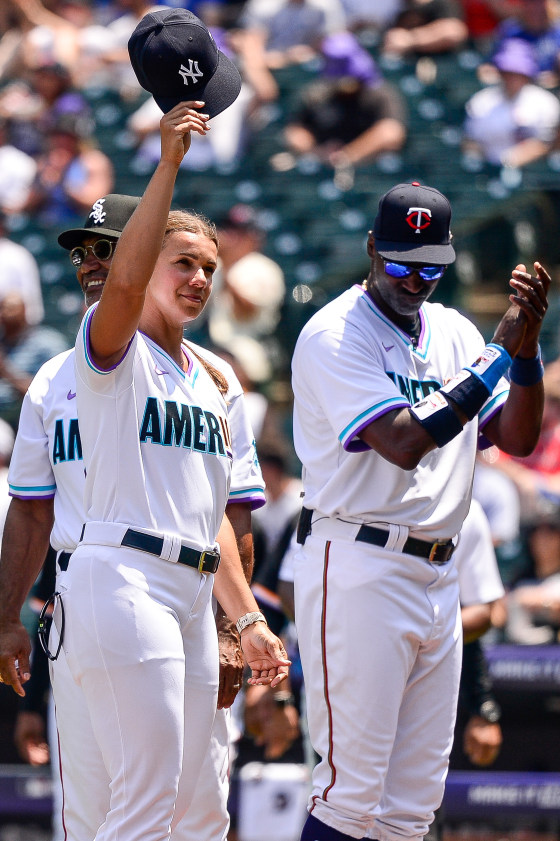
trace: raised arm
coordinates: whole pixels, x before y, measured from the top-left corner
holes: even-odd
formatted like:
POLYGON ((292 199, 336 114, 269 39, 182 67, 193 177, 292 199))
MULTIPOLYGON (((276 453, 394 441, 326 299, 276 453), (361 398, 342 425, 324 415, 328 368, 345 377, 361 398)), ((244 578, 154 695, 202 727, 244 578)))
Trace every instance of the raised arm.
POLYGON ((493 341, 506 347, 508 338, 516 328, 520 336, 518 345, 510 355, 517 357, 510 371, 511 383, 509 396, 501 410, 484 428, 485 436, 503 451, 511 455, 524 456, 530 454, 536 445, 540 433, 544 402, 544 389, 542 377, 531 383, 531 378, 515 372, 525 370, 528 365, 538 369, 539 339, 542 322, 548 307, 547 297, 551 280, 548 273, 539 262, 534 262, 536 277, 532 277, 523 264, 517 266, 509 283, 516 292, 510 296, 511 306, 498 326, 493 341))
POLYGON ((199 112, 204 103, 199 100, 180 103, 162 117, 160 122, 161 144, 161 156, 157 167, 136 210, 127 224, 118 242, 102 296, 91 322, 90 339, 90 351, 96 364, 105 369, 119 361, 138 326, 143 308, 146 290, 161 249, 178 169, 190 146, 191 130, 204 135, 208 129, 208 116, 199 112))

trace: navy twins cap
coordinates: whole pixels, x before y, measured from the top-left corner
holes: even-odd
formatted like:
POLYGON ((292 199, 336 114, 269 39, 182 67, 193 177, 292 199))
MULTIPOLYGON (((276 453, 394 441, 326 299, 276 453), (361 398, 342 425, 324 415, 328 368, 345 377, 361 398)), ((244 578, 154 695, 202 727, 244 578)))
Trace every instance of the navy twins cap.
POLYGON ((241 77, 234 63, 218 48, 212 35, 204 23, 187 9, 164 9, 146 14, 137 25, 128 42, 128 49, 131 63, 140 85, 152 94, 156 102, 163 112, 167 112, 180 102, 188 100, 201 100, 205 102, 204 111, 212 117, 222 112, 234 102, 241 90, 241 77))
POLYGON ((435 265, 448 265, 455 261, 455 251, 451 244, 452 236, 450 228, 451 208, 448 199, 436 189, 414 182, 395 186, 382 196, 379 202, 378 211, 374 224, 374 231, 376 251, 385 259, 406 263, 419 263, 435 265))

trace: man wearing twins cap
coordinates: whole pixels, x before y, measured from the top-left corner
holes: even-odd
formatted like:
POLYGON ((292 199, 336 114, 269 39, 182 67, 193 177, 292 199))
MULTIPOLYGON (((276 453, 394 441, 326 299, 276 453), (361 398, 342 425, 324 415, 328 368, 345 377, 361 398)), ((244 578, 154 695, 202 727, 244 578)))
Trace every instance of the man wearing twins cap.
POLYGON ((295 614, 306 689, 310 739, 320 759, 313 772, 313 783, 302 841, 347 841, 366 837, 380 841, 422 841, 442 798, 453 734, 461 663, 461 626, 457 577, 453 556, 457 536, 469 508, 475 457, 481 435, 507 452, 529 453, 538 439, 543 403, 542 369, 538 340, 551 278, 539 262, 534 262, 534 276, 520 264, 511 272, 509 306, 488 346, 474 325, 455 310, 429 301, 456 255, 451 240, 449 200, 436 189, 415 183, 397 185, 381 197, 377 216, 367 238, 370 274, 317 312, 301 331, 293 356, 294 443, 303 467, 304 498, 298 533, 300 547, 294 558, 295 614))

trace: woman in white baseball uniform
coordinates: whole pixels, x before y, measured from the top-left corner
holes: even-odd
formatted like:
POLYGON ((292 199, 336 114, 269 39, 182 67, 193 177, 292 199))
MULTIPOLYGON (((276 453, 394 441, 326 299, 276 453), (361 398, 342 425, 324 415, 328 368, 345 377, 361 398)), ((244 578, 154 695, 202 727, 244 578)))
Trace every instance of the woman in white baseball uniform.
POLYGON ((87 521, 68 570, 67 586, 55 610, 54 626, 60 631, 64 614, 63 644, 69 668, 84 691, 93 727, 111 782, 111 805, 95 841, 162 841, 169 838, 171 820, 187 811, 209 741, 218 690, 218 650, 211 600, 212 590, 240 632, 243 651, 252 672, 250 683, 281 683, 290 665, 281 642, 270 632, 245 580, 230 523, 224 513, 230 483, 231 443, 224 392, 227 385, 216 371, 213 378, 183 342, 183 325, 199 315, 208 299, 217 262, 217 240, 214 226, 196 213, 169 212, 178 168, 190 144, 190 131, 207 132, 207 118, 199 101, 179 103, 161 119, 162 157, 139 205, 119 238, 101 300, 86 312, 76 343, 76 388, 86 477, 85 502, 87 521))

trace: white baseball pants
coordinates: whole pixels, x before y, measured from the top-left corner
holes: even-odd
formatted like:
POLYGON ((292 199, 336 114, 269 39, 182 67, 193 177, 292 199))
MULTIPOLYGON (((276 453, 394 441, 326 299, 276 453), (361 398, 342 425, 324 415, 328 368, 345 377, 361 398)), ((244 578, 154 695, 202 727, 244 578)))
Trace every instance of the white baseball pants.
POLYGON ((315 818, 355 839, 367 836, 384 841, 421 841, 442 799, 455 722, 462 653, 462 639, 457 574, 452 561, 442 566, 432 565, 425 560, 339 537, 331 542, 312 533, 295 557, 296 623, 306 689, 310 741, 321 758, 313 772, 313 783, 309 806, 315 818))
MULTIPOLYGON (((110 806, 95 836, 96 841, 168 841, 172 819, 179 821, 189 807, 208 746, 216 707, 218 676, 217 638, 211 603, 212 577, 136 550, 103 546, 81 545, 74 553, 64 581, 63 600, 66 619, 63 649, 71 676, 84 692, 92 730, 110 780, 110 806)), ((80 762, 81 742, 68 741, 68 751, 78 754, 69 761, 80 762)), ((62 732, 65 725, 59 709, 59 723, 62 732)))

